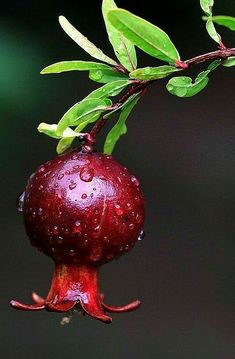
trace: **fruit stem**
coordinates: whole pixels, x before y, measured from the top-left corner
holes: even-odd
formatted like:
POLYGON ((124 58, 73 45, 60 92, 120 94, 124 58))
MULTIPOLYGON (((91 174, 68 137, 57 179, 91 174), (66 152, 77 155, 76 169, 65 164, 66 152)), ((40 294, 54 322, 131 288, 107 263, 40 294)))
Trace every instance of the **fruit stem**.
MULTIPOLYGON (((138 91, 141 95, 145 93, 146 86, 147 87, 150 83, 150 81, 143 81, 136 80, 132 81, 132 87, 123 95, 110 107, 109 111, 119 110, 122 106, 132 95, 138 93, 138 91)), ((88 140, 86 144, 87 146, 91 145, 92 146, 95 142, 96 137, 98 134, 102 129, 106 123, 107 120, 103 115, 96 123, 91 130, 90 133, 85 135, 87 140, 88 140), (88 136, 90 136, 90 140, 89 142, 88 136)))

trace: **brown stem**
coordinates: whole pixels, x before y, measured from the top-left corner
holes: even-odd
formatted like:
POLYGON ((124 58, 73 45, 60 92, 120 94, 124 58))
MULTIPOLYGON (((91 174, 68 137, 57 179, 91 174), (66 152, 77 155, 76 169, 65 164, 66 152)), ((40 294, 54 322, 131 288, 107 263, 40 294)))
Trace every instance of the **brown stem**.
POLYGON ((184 69, 210 60, 220 59, 224 60, 231 56, 235 56, 235 48, 225 48, 216 51, 200 55, 188 60, 184 61, 177 61, 176 63, 176 67, 178 67, 184 69))
MULTIPOLYGON (((133 86, 120 98, 114 103, 110 109, 111 111, 116 110, 118 110, 129 98, 132 95, 142 91, 146 88, 149 83, 148 81, 133 81, 133 86)), ((96 122, 89 134, 92 139, 95 139, 98 133, 101 131, 107 120, 106 118, 102 117, 96 122)))

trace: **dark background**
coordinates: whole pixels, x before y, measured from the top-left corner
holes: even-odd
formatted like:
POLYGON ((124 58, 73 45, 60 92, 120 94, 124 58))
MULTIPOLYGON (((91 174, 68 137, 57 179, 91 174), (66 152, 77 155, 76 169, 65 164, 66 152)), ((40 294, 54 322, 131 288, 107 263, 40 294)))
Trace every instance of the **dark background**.
MULTIPOLYGON (((189 99, 179 99, 170 95, 165 89, 165 80, 155 83, 137 107, 128 122, 129 134, 122 138, 115 150, 114 156, 140 178, 147 203, 146 238, 137 244, 133 251, 119 260, 102 267, 100 282, 109 302, 123 304, 138 297, 142 300, 142 307, 134 313, 115 315, 112 324, 108 326, 88 317, 74 317, 70 325, 63 327, 59 325, 61 315, 47 312, 32 313, 15 311, 9 307, 9 300, 13 298, 29 302, 29 292, 34 289, 43 295, 47 293, 53 268, 52 262, 30 246, 23 228, 21 215, 16 212, 15 201, 17 195, 24 187, 28 177, 39 164, 55 156, 55 141, 37 133, 36 127, 40 121, 55 123, 69 107, 97 86, 89 80, 86 73, 70 73, 43 77, 38 73, 43 67, 57 61, 73 59, 90 59, 59 27, 57 17, 62 14, 111 56, 111 48, 107 40, 100 10, 101 1, 65 1, 61 4, 56 1, 6 1, 1 5, 0 22, 0 51, 1 203, 1 293, 0 358, 13 359, 17 358, 52 359, 67 358, 104 359, 108 358, 141 359, 234 359, 232 348, 232 242, 235 232, 234 210, 235 200, 235 179, 234 68, 220 69, 211 76, 210 84, 201 94, 189 99)), ((155 23, 167 31, 184 59, 215 49, 215 45, 205 31, 198 0, 156 2, 152 5, 144 1, 130 1, 118 0, 119 5, 155 23)), ((235 15, 235 0, 217 0, 214 12, 235 15)), ((234 33, 221 29, 225 43, 234 47, 234 33)), ((139 66, 159 64, 158 62, 140 53, 139 66)), ((201 66, 191 72, 195 74, 201 70, 201 66)), ((100 149, 104 140, 100 136, 100 149)))

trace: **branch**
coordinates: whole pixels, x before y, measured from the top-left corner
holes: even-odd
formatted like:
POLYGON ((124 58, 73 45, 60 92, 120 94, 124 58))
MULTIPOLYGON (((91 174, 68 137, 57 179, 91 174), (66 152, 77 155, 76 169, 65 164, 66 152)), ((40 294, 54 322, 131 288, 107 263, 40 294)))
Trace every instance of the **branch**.
POLYGON ((206 62, 206 61, 219 59, 224 60, 231 56, 235 56, 235 48, 224 48, 226 49, 221 49, 216 51, 200 55, 188 60, 184 61, 180 61, 180 60, 176 62, 176 67, 183 69, 196 65, 200 63, 206 62))
MULTIPOLYGON (((198 64, 217 59, 224 60, 231 56, 235 56, 235 48, 222 48, 216 51, 211 52, 197 56, 185 61, 177 60, 175 64, 176 67, 185 70, 188 68, 198 64)), ((132 95, 139 92, 143 92, 144 93, 147 86, 156 80, 147 81, 137 80, 132 82, 132 87, 120 98, 109 108, 109 111, 118 110, 129 98, 132 95)), ((96 139, 96 137, 102 129, 106 123, 107 119, 102 116, 96 123, 91 130, 90 133, 85 133, 80 139, 84 151, 91 151, 96 139)), ((118 71, 123 72, 122 67, 118 71)))

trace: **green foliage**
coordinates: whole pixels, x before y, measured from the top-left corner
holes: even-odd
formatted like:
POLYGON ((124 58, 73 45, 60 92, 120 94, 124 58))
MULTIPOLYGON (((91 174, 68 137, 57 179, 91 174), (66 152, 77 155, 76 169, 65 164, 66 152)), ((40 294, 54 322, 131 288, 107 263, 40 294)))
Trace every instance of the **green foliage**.
POLYGON ((43 74, 52 74, 65 72, 74 71, 96 71, 103 70, 112 69, 111 67, 105 64, 101 63, 92 62, 84 61, 61 61, 63 62, 58 62, 44 68, 40 73, 43 74))
POLYGON ((200 0, 200 4, 202 9, 205 13, 206 14, 209 16, 213 15, 212 14, 212 8, 214 4, 214 0, 200 0))
POLYGON ((127 70, 132 71, 137 67, 137 59, 136 54, 135 47, 132 42, 125 38, 124 35, 113 26, 108 17, 109 10, 117 9, 116 3, 112 0, 103 0, 102 5, 102 10, 105 23, 109 39, 113 47, 115 53, 117 57, 120 62, 127 70))
POLYGON ((140 68, 130 73, 130 77, 134 79, 145 80, 151 80, 160 79, 164 78, 168 76, 174 72, 180 71, 180 69, 175 68, 177 67, 166 65, 162 65, 164 66, 154 67, 150 67, 140 68))
POLYGON ((111 154, 117 142, 122 135, 127 133, 127 130, 126 121, 129 115, 134 107, 137 103, 140 97, 140 94, 136 94, 129 98, 129 99, 123 106, 118 120, 117 122, 107 135, 106 140, 104 146, 104 153, 109 154, 111 154))
POLYGON ((226 67, 230 67, 235 66, 235 55, 234 57, 230 57, 221 64, 226 67))
POLYGON ((216 30, 213 22, 212 17, 209 17, 206 23, 206 28, 209 35, 213 40, 219 44, 221 43, 221 38, 219 34, 218 34, 216 30))
POLYGON ((95 58, 101 61, 115 66, 117 63, 113 60, 107 56, 98 48, 83 35, 71 24, 69 22, 64 16, 60 16, 59 19, 60 24, 63 29, 71 39, 75 41, 80 47, 90 55, 95 58))
POLYGON ((229 29, 233 31, 235 31, 235 17, 220 15, 216 16, 214 16, 212 17, 212 21, 217 24, 228 28, 229 29))
POLYGON ((56 132, 59 136, 67 127, 72 126, 77 126, 81 123, 90 123, 96 121, 99 117, 101 113, 105 111, 107 107, 105 102, 103 100, 99 99, 85 99, 71 107, 64 115, 60 121, 59 120, 58 127, 56 132))
MULTIPOLYGON (((186 62, 180 61, 179 53, 169 37, 163 30, 147 21, 125 10, 118 8, 113 0, 102 0, 102 11, 107 33, 115 54, 119 63, 106 55, 83 35, 63 16, 59 16, 59 22, 66 33, 85 51, 100 62, 75 60, 58 62, 44 68, 40 74, 56 74, 71 71, 88 71, 90 79, 103 85, 93 91, 70 108, 62 117, 58 124, 41 123, 38 127, 38 131, 58 140, 57 152, 62 153, 71 146, 75 138, 80 136, 83 130, 90 124, 102 119, 108 120, 114 116, 116 112, 120 112, 119 117, 116 123, 107 135, 104 147, 104 152, 110 154, 121 136, 127 132, 126 121, 129 115, 141 96, 145 88, 150 82, 164 78, 182 70, 193 64, 193 60, 186 62), (137 68, 137 60, 135 46, 151 56, 166 63, 161 66, 137 68), (119 95, 124 89, 126 94, 112 101, 112 97, 119 95)), ((191 97, 202 91, 209 82, 209 73, 221 65, 228 67, 235 66, 235 56, 231 56, 226 61, 218 60, 211 63, 206 70, 201 72, 194 81, 188 76, 171 77, 166 87, 171 94, 180 97, 191 97)), ((206 22, 206 29, 211 38, 222 47, 221 39, 215 28, 214 24, 221 25, 235 31, 235 18, 230 16, 213 16, 212 11, 214 0, 200 0, 201 7, 205 14, 203 18, 206 22)))
POLYGON ((163 61, 173 63, 180 58, 177 50, 167 34, 162 30, 158 27, 139 17, 134 15, 126 10, 119 9, 110 11, 108 15, 110 21, 117 30, 123 33, 123 35, 127 38, 134 44, 142 50, 150 55, 163 61))

